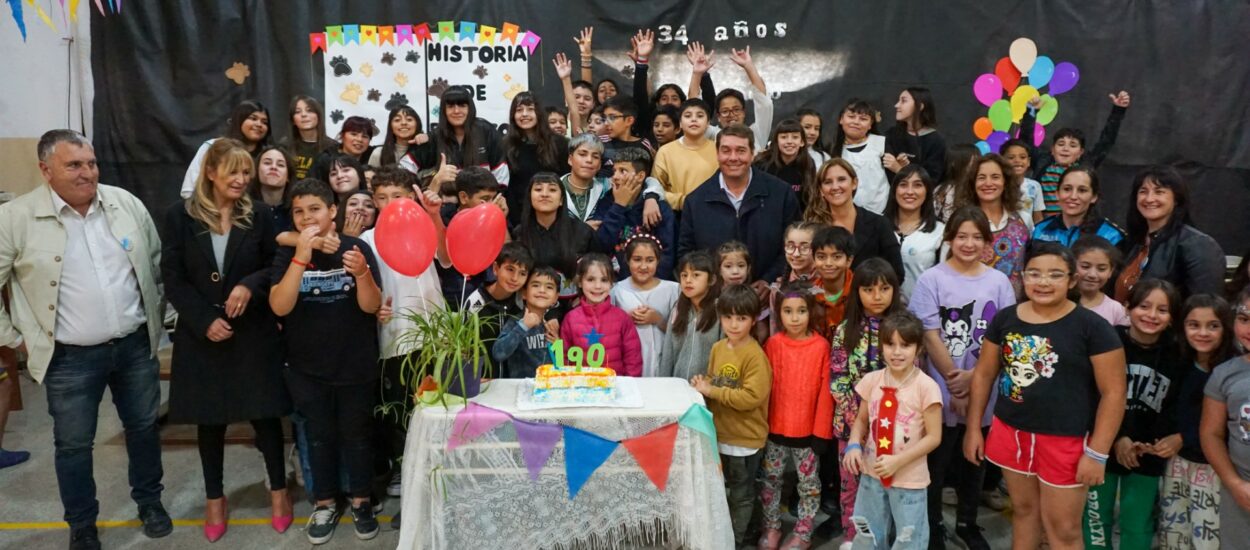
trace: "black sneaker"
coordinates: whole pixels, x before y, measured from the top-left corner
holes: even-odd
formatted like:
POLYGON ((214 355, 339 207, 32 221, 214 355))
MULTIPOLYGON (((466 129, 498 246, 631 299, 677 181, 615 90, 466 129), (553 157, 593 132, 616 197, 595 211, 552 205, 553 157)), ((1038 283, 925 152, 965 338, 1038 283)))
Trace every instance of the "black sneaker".
POLYGON ((961 523, 956 526, 955 533, 958 538, 962 540, 965 546, 970 550, 990 550, 990 546, 982 533, 982 528, 975 524, 965 524, 961 523))
POLYGON ((377 536, 379 529, 379 525, 377 520, 370 505, 365 504, 358 507, 351 507, 351 513, 355 527, 355 532, 358 539, 363 540, 369 540, 377 536))
MULTIPOLYGON (((370 502, 372 510, 373 515, 378 516, 384 511, 385 505, 384 501, 380 500, 375 496, 370 496, 370 502)), ((349 504, 350 506, 350 499, 349 504)))
MULTIPOLYGON (((831 498, 822 498, 819 510, 832 517, 836 516, 840 516, 840 507, 836 497, 831 498)), ((832 490, 837 491, 837 487, 832 490)), ((822 489, 827 491, 829 489, 822 489)))
POLYGON ((332 537, 341 517, 341 513, 338 507, 334 505, 320 505, 315 508, 306 525, 307 537, 312 544, 319 545, 328 542, 332 537))
POLYGON ((816 528, 813 533, 815 537, 827 540, 833 539, 841 535, 843 532, 840 515, 830 517, 823 523, 816 528))
POLYGON ((69 546, 69 550, 101 550, 101 544, 98 537, 98 529, 94 526, 73 529, 69 546))
POLYGON ((152 504, 139 505, 139 517, 143 525, 143 531, 146 536, 150 538, 160 538, 169 535, 172 531, 173 527, 171 519, 161 503, 157 502, 152 504))
POLYGON ((944 523, 939 523, 936 525, 931 525, 930 530, 930 535, 928 547, 928 550, 946 550, 946 541, 947 535, 944 523))

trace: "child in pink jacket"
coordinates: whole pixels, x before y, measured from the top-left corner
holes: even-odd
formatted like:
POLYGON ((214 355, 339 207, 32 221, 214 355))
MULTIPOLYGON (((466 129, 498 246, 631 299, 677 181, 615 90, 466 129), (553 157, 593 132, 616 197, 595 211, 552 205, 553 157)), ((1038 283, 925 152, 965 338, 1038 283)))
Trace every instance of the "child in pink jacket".
MULTIPOLYGON (((641 376, 643 363, 640 339, 630 314, 612 304, 610 300, 613 278, 610 259, 601 253, 592 253, 583 257, 578 264, 577 283, 581 291, 580 303, 567 314, 561 324, 560 335, 566 347, 583 347, 588 353, 591 343, 603 343, 606 353, 604 366, 614 369, 618 375, 636 377, 641 376)), ((652 310, 651 314, 659 315, 652 310)))

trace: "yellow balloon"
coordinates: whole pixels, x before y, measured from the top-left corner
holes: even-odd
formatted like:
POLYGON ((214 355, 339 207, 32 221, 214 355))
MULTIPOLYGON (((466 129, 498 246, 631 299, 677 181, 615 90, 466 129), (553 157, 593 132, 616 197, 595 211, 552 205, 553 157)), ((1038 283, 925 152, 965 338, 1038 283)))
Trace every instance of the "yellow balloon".
POLYGON ((1019 122, 1026 110, 1027 105, 1030 100, 1039 96, 1038 90, 1028 85, 1024 85, 1018 87, 1013 93, 1011 99, 1012 121, 1019 122))

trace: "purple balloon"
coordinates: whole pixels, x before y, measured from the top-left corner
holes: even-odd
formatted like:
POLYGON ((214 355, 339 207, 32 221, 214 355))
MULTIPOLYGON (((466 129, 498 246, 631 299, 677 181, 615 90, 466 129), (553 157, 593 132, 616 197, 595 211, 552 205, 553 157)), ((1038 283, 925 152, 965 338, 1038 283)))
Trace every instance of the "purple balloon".
POLYGON ((1079 69, 1073 64, 1069 62, 1061 62, 1055 66, 1053 75, 1050 80, 1049 85, 1048 92, 1052 97, 1066 92, 1075 87, 1080 77, 1079 69))
POLYGON ((1004 143, 1010 139, 1010 135, 1006 132, 1000 131, 995 131, 988 136, 985 140, 991 151, 997 153, 1001 148, 1004 143))
POLYGON ((979 76, 974 83, 973 90, 975 96, 979 102, 988 107, 998 100, 1002 98, 1003 89, 1002 84, 998 77, 992 74, 987 73, 979 76))

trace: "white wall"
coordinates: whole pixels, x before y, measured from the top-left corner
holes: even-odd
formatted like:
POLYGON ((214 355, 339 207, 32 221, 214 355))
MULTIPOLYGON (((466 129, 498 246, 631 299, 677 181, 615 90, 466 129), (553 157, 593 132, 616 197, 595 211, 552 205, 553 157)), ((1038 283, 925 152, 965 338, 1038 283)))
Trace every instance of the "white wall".
POLYGON ((79 1, 77 21, 63 21, 59 2, 37 0, 58 28, 54 31, 43 22, 29 3, 21 3, 28 36, 24 43, 7 4, 0 6, 0 190, 20 192, 40 184, 34 146, 42 132, 57 128, 68 128, 83 131, 90 137, 92 133, 92 101, 94 88, 90 58, 90 9, 94 9, 94 1, 79 1))

